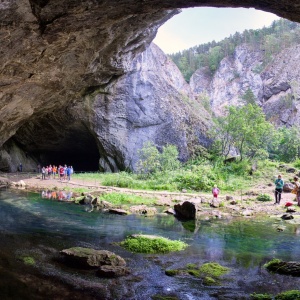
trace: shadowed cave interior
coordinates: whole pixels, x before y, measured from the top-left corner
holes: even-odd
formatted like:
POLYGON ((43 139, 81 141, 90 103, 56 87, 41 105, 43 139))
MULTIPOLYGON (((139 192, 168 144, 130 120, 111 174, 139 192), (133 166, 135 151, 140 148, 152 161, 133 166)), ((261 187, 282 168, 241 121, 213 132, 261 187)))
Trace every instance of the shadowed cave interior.
MULTIPOLYGON (((83 122, 55 116, 55 114, 51 114, 37 120, 34 120, 23 125, 7 143, 8 147, 12 147, 13 144, 24 151, 25 159, 31 159, 43 166, 65 164, 73 166, 75 171, 98 171, 100 155, 96 139, 91 132, 83 122)), ((26 162, 23 162, 24 170, 25 171, 26 162)))

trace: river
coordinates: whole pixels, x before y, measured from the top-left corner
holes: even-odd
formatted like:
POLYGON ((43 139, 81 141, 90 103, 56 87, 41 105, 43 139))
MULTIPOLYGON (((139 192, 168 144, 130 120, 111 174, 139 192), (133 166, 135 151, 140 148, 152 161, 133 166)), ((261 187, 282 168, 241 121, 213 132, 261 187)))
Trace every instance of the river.
POLYGON ((196 225, 192 222, 182 223, 172 216, 159 214, 153 217, 130 215, 126 216, 114 215, 97 211, 89 212, 86 207, 61 201, 55 201, 42 198, 40 194, 5 189, 0 191, 0 299, 65 299, 142 300, 151 299, 155 295, 173 296, 180 300, 207 299, 241 299, 254 292, 274 294, 299 287, 300 278, 268 273, 263 267, 264 263, 274 258, 290 261, 297 261, 300 254, 300 225, 286 222, 276 218, 235 218, 207 220, 199 220, 196 225), (129 276, 112 279, 97 278, 94 271, 76 270, 62 264, 60 250, 75 246, 87 247, 112 251, 124 258, 131 272, 129 276), (185 242, 190 246, 184 251, 162 255, 133 254, 119 247, 115 242, 120 242, 127 236, 134 233, 153 234, 185 242), (219 286, 205 286, 201 279, 190 276, 169 277, 165 275, 165 270, 182 268, 189 263, 200 265, 207 262, 216 262, 231 269, 219 286), (285 228, 281 233, 277 231, 278 226, 285 228))

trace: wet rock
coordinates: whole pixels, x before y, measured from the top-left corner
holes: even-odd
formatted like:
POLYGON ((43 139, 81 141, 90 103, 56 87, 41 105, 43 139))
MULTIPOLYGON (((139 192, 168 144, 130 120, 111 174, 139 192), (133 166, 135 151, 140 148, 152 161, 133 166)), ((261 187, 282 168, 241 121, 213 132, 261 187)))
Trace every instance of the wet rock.
POLYGON ((300 263, 298 262, 293 261, 287 262, 276 259, 274 259, 265 265, 266 269, 271 272, 288 275, 296 276, 300 276, 300 263))
POLYGON ((131 273, 130 272, 128 268, 124 266, 120 266, 104 265, 105 266, 100 266, 98 270, 97 271, 97 276, 101 277, 110 278, 114 278, 127 275, 131 273))
POLYGON ((80 197, 76 197, 74 200, 74 203, 79 204, 84 204, 84 202, 85 196, 78 196, 80 197))
POLYGON ((168 209, 164 211, 164 212, 168 214, 175 215, 176 213, 174 209, 172 208, 168 208, 168 209))
POLYGON ((134 214, 153 215, 154 215, 158 212, 157 211, 155 207, 149 207, 145 205, 137 205, 135 206, 131 206, 130 208, 130 212, 134 214))
POLYGON ((121 215, 127 215, 129 214, 128 211, 121 209, 110 208, 109 211, 109 213, 121 215))
POLYGON ((293 215, 292 215, 288 213, 285 214, 280 217, 284 220, 289 220, 294 219, 293 215))
POLYGON ((112 252, 105 250, 97 250, 89 248, 77 247, 72 247, 74 248, 65 249, 60 252, 66 258, 66 262, 73 267, 78 268, 87 268, 85 269, 99 267, 104 265, 119 266, 125 266, 126 264, 125 260, 121 257, 112 252))
POLYGON ((113 205, 109 202, 104 200, 100 200, 100 202, 98 199, 97 206, 101 209, 109 209, 113 207, 113 205))
POLYGON ((176 213, 176 216, 180 217, 178 218, 191 219, 195 219, 196 217, 197 208, 196 204, 188 201, 186 201, 181 204, 178 204, 174 205, 174 209, 176 213))
POLYGON ((85 194, 84 203, 85 204, 91 204, 95 205, 97 202, 97 198, 91 195, 92 194, 87 194, 86 196, 85 194))

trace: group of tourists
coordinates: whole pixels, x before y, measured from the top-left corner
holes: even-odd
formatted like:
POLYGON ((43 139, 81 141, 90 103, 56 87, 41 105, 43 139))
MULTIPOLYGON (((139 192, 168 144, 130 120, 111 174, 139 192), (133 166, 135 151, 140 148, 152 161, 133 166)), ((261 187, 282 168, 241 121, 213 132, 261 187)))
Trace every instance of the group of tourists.
POLYGON ((56 179, 56 175, 60 181, 65 180, 66 180, 70 181, 71 177, 71 176, 74 172, 74 171, 72 166, 68 166, 65 164, 64 166, 60 165, 58 167, 54 165, 53 166, 51 165, 44 167, 41 168, 42 178, 42 180, 51 179, 56 179))

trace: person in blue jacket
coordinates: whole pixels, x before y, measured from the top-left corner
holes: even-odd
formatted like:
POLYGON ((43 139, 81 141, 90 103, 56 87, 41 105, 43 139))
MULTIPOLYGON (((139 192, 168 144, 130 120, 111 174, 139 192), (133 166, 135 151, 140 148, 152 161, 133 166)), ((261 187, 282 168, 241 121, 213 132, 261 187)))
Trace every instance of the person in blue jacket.
POLYGON ((273 204, 280 204, 281 196, 283 189, 284 181, 282 179, 281 175, 278 175, 278 177, 275 181, 275 203, 273 204))

